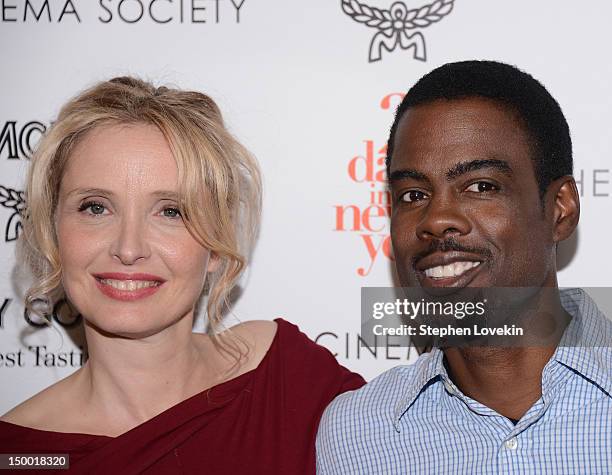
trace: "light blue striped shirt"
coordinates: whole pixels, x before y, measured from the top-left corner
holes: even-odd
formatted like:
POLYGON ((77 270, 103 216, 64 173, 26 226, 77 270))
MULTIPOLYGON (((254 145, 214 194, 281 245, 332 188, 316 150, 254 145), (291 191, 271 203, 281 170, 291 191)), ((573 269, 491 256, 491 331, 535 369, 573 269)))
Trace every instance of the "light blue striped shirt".
POLYGON ((384 373, 362 388, 339 396, 326 410, 322 419, 317 440, 317 474, 535 474, 612 474, 612 324, 599 310, 591 298, 581 289, 561 290, 561 302, 572 318, 557 349, 542 373, 542 396, 527 412, 516 425, 493 410, 463 394, 450 380, 443 364, 443 352, 438 349, 420 356, 414 364, 395 368, 384 373), (563 346, 566 341, 574 341, 580 344, 572 347, 563 346))

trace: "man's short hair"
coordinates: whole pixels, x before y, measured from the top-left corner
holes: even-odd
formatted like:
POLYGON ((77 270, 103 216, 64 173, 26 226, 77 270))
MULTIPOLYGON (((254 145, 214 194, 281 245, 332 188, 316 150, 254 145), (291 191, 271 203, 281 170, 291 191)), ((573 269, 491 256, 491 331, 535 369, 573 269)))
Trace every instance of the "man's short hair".
POLYGON ((390 132, 386 160, 387 172, 389 172, 398 124, 408 108, 441 100, 454 100, 478 97, 490 99, 507 107, 519 117, 531 144, 533 164, 541 199, 552 181, 564 175, 572 175, 573 171, 572 146, 568 124, 559 105, 543 85, 530 75, 511 65, 493 61, 480 61, 472 60, 445 64, 422 77, 409 91, 399 106, 390 132))

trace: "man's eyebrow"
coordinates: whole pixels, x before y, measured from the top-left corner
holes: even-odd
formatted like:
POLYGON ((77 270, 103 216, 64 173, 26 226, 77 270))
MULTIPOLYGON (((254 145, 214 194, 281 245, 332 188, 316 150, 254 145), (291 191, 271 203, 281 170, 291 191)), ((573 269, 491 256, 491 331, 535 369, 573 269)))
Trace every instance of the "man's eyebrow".
POLYGON ((429 181, 426 175, 413 169, 401 169, 391 172, 389 178, 390 183, 403 179, 410 178, 419 181, 429 181))
POLYGON ((481 159, 479 160, 475 160, 458 163, 446 172, 446 176, 447 180, 451 180, 469 172, 482 169, 493 168, 502 172, 509 176, 512 175, 513 171, 511 166, 507 161, 498 159, 481 159))
MULTIPOLYGON (((66 196, 76 195, 80 195, 93 194, 114 197, 115 193, 109 190, 104 189, 100 188, 77 188, 70 191, 66 196)), ((165 190, 158 190, 149 194, 155 198, 164 199, 162 198, 177 200, 179 194, 173 191, 165 190)))

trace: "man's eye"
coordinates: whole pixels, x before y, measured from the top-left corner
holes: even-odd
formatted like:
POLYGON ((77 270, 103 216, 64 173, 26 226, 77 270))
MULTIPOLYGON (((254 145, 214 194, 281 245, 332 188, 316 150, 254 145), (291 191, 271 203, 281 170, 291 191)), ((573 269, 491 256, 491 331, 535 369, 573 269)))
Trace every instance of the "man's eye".
POLYGON ((474 183, 467 187, 466 191, 478 193, 482 193, 491 191, 495 191, 499 189, 497 186, 491 183, 483 181, 479 181, 479 182, 474 183))
POLYGON ((425 197, 427 197, 425 193, 421 191, 417 190, 410 190, 405 193, 400 197, 400 201, 407 202, 413 202, 420 201, 427 198, 425 197))

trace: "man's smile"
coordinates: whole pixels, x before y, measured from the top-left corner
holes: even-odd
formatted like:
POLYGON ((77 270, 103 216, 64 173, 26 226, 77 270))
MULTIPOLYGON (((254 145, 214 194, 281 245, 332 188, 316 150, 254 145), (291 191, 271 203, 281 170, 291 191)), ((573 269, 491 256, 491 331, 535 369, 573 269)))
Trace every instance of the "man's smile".
POLYGON ((449 252, 435 252, 418 259, 415 263, 415 268, 420 285, 424 287, 464 287, 470 284, 483 267, 484 257, 471 253, 451 251, 449 252))
POLYGON ((454 277, 458 277, 464 273, 468 270, 479 265, 481 262, 471 261, 460 261, 454 263, 432 267, 425 270, 426 276, 432 278, 436 279, 454 277))

